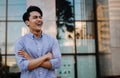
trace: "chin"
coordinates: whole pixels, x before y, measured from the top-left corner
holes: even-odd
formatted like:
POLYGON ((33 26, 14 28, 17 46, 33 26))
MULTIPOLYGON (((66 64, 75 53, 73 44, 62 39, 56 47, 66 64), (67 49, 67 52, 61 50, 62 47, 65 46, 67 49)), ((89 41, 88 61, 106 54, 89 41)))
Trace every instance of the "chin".
POLYGON ((39 29, 41 30, 36 30, 36 32, 41 32, 43 30, 39 29))

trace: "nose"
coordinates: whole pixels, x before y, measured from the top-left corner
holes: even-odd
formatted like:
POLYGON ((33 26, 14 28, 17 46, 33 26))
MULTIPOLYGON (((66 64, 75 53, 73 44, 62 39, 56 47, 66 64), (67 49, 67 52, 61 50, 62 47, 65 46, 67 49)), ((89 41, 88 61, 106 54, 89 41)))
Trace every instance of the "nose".
POLYGON ((37 20, 38 21, 42 21, 42 18, 38 17, 37 20))

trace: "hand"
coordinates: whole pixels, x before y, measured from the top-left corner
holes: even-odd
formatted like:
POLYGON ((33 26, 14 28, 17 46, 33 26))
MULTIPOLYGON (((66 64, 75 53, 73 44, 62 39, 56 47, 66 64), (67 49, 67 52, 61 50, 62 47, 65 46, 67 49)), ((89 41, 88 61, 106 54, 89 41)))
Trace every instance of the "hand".
POLYGON ((53 58, 53 56, 52 52, 49 52, 45 55, 47 55, 47 60, 49 60, 53 58))
POLYGON ((32 58, 28 53, 23 50, 19 50, 18 55, 22 56, 28 60, 31 60, 32 58))

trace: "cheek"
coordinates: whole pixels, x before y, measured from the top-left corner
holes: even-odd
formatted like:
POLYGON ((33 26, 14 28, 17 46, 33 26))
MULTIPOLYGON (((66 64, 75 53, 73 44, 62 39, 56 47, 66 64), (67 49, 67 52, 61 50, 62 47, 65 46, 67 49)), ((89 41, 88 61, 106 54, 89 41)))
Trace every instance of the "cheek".
POLYGON ((29 25, 34 26, 36 25, 34 24, 36 23, 32 22, 30 23, 29 24, 29 25))

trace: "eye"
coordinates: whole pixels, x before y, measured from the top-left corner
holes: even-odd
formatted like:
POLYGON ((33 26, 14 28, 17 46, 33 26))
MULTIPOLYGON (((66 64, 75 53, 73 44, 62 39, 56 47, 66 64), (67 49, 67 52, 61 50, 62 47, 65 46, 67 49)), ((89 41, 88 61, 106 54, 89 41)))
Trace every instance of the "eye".
POLYGON ((42 16, 33 16, 33 19, 39 19, 37 18, 42 19, 42 16))
POLYGON ((39 17, 37 16, 33 16, 33 19, 37 19, 39 17))
POLYGON ((42 16, 39 16, 40 19, 42 19, 42 16))

